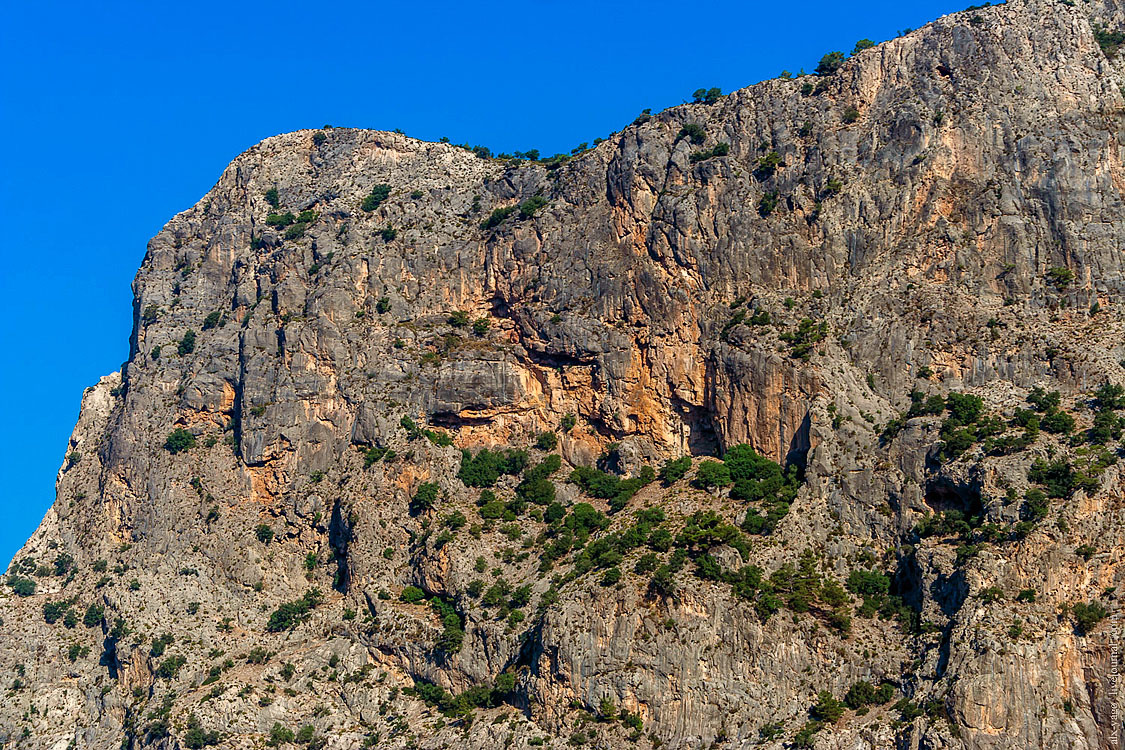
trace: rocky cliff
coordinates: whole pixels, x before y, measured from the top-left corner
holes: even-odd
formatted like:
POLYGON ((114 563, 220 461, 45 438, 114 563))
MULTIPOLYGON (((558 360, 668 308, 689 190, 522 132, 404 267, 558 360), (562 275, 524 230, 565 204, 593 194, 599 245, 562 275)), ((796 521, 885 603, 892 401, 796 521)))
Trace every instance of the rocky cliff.
POLYGON ((237 158, 205 197, 152 239, 136 282, 130 359, 86 392, 48 516, 7 570, 0 607, 7 637, 0 649, 0 745, 14 748, 525 747, 1109 748, 1123 740, 1119 613, 1125 529, 1121 469, 1125 398, 1123 67, 1125 12, 1114 2, 1017 1, 964 11, 822 67, 820 75, 775 80, 641 118, 573 158, 507 158, 390 133, 333 128, 272 137, 237 158))

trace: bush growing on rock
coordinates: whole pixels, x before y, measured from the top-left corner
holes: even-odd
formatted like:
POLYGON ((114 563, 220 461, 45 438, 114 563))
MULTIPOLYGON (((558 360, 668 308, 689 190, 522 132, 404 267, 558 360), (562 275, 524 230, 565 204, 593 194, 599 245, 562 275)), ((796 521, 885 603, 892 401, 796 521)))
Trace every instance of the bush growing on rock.
POLYGON ((763 218, 769 216, 777 208, 779 201, 779 195, 777 191, 771 191, 764 194, 759 201, 758 206, 758 212, 763 218))
POLYGON ((430 510, 436 505, 439 489, 437 483, 425 482, 419 486, 411 500, 411 511, 416 514, 430 510))
POLYGON ((461 465, 457 475, 464 485, 471 487, 484 488, 493 486, 500 476, 505 474, 514 475, 518 474, 527 466, 529 459, 526 451, 519 450, 493 451, 484 447, 474 457, 469 450, 462 450, 461 465))
POLYGON ((413 586, 406 586, 400 594, 401 601, 411 604, 415 604, 422 601, 426 598, 425 592, 420 588, 413 586))
POLYGON ((1098 601, 1091 601, 1087 603, 1080 602, 1074 605, 1071 610, 1078 628, 1081 633, 1085 634, 1095 629, 1100 622, 1108 616, 1108 609, 1098 601))
POLYGON ((702 461, 697 470, 691 485, 701 489, 721 488, 732 484, 729 467, 724 463, 712 460, 702 461))
POLYGON ((175 454, 195 448, 196 438, 190 431, 182 428, 176 428, 167 435, 164 448, 171 453, 175 454))
POLYGON ((876 46, 872 40, 868 39, 861 39, 855 44, 851 53, 852 56, 856 55, 865 50, 876 46))
POLYGON ((538 210, 547 205, 548 201, 542 196, 536 195, 522 202, 519 207, 521 218, 526 219, 532 218, 538 210))
POLYGON ((692 463, 690 456, 684 456, 677 459, 670 459, 664 463, 657 475, 665 487, 670 486, 684 477, 691 467, 692 463))
POLYGON ((702 88, 698 89, 693 92, 693 103, 714 104, 722 98, 722 92, 720 88, 716 87, 710 88, 702 88))
POLYGON ((480 225, 482 229, 487 230, 497 226, 519 209, 517 205, 495 208, 491 213, 480 225))
POLYGON ((694 145, 702 145, 706 136, 706 132, 702 125, 695 123, 686 123, 678 133, 676 139, 677 141, 686 138, 694 145))
POLYGON ((817 74, 822 76, 834 74, 843 64, 845 60, 844 54, 839 51, 834 51, 824 55, 819 62, 815 70, 817 74))
POLYGON ((391 186, 387 184, 375 184, 369 194, 363 200, 361 204, 361 209, 365 212, 371 213, 378 208, 389 196, 391 192, 391 186))
POLYGON ((179 343, 177 348, 179 355, 184 356, 193 353, 196 343, 196 334, 193 330, 188 329, 179 343))
POLYGON ((85 627, 92 628, 100 625, 104 616, 105 608, 102 604, 91 603, 87 608, 84 614, 82 622, 85 627))
POLYGON ((280 605, 270 616, 265 629, 269 632, 278 632, 296 627, 305 619, 310 611, 320 604, 321 600, 320 592, 316 589, 309 589, 300 599, 280 605))

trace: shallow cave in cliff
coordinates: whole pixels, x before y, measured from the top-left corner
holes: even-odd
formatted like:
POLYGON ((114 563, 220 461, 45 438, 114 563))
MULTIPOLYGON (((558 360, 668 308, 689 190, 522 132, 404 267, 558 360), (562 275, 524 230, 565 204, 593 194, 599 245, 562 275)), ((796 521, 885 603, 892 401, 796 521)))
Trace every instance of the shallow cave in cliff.
POLYGON ((491 424, 494 420, 490 417, 478 416, 463 416, 457 413, 449 411, 439 411, 431 413, 428 419, 429 423, 434 426, 450 428, 457 428, 467 426, 479 426, 491 424))
POLYGON ((681 418, 689 453, 694 456, 712 456, 719 455, 719 441, 714 426, 713 417, 710 411, 703 407, 692 404, 677 398, 673 397, 672 402, 681 418))
POLYGON ((980 515, 982 511, 981 489, 978 482, 959 483, 947 477, 938 477, 929 480, 926 485, 925 494, 925 503, 934 513, 955 510, 961 512, 966 519, 980 515))

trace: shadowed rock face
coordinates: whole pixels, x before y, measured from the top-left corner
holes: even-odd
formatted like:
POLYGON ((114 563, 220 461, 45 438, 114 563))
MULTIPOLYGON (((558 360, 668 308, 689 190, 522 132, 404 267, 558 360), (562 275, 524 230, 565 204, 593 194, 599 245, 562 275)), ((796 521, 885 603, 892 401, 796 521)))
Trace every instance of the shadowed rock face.
MULTIPOLYGON (((1122 696, 1111 689, 1119 620, 1090 621, 1076 603, 1118 610, 1124 525, 1119 436, 1091 444, 1086 432, 1123 414, 1092 397, 1102 382, 1125 383, 1122 67, 1105 33, 1125 28, 1116 3, 1012 2, 955 14, 854 56, 831 76, 766 81, 708 104, 678 106, 637 122, 560 166, 496 159, 391 133, 338 129, 277 135, 237 158, 206 196, 154 237, 136 280, 130 361, 86 392, 51 511, 13 563, 0 605, 9 636, 0 650, 0 743, 29 748, 252 747, 305 726, 329 748, 546 746, 777 747, 807 735, 816 748, 1101 748, 1121 735, 1122 696), (597 463, 631 477, 680 455, 717 455, 742 442, 800 474, 800 488, 774 530, 689 542, 692 514, 710 510, 735 526, 767 505, 728 488, 649 483, 621 505, 586 496, 569 469, 597 463), (533 466, 548 455, 535 441, 554 431, 564 467, 552 477, 555 498, 570 519, 584 501, 606 514, 608 526, 558 553, 575 526, 535 503, 492 510, 458 477, 462 449, 526 448, 533 466), (1044 429, 1013 446, 1032 386, 1061 391, 1058 407, 1077 421, 1069 433, 1044 429), (822 690, 840 699, 859 681, 891 684, 893 699, 842 714, 811 710, 822 690), (641 510, 662 508, 672 543, 619 541, 641 510), (893 600, 865 603, 855 582, 837 597, 828 590, 858 570, 885 572, 893 600), (961 452, 950 392, 981 396, 981 415, 961 452), (423 682, 454 694, 499 684, 473 711, 436 701, 423 682), (1065 460, 1080 480, 1056 494, 1034 461, 1065 460), (401 600, 405 586, 419 587, 430 606, 401 600), (379 206, 361 205, 378 184, 391 189, 379 206), (525 207, 484 229, 494 209, 525 207), (179 451, 172 431, 190 433, 195 445, 179 451), (34 595, 18 596, 19 577, 36 582, 34 595), (743 588, 751 564, 767 582, 743 588), (434 507, 415 500, 433 483, 434 507)), ((526 495, 513 473, 491 488, 503 504, 526 495)))

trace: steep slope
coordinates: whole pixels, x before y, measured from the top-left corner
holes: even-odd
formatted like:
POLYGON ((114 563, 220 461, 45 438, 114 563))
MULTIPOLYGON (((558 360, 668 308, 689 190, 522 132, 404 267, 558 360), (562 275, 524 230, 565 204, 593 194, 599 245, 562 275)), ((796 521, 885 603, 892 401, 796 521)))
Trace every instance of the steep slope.
POLYGON ((1114 3, 1013 2, 961 12, 855 55, 831 74, 765 82, 718 99, 646 116, 571 160, 495 159, 393 133, 327 128, 272 137, 236 159, 200 203, 176 217, 152 241, 136 280, 130 360, 87 391, 50 512, 8 571, 0 612, 8 631, 0 671, 10 686, 0 710, 0 743, 21 748, 255 747, 293 742, 330 748, 527 746, 1102 748, 1122 737, 1118 606, 1125 527, 1120 466, 1125 355, 1121 61, 1108 58, 1125 15, 1114 3))

